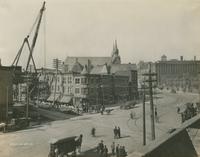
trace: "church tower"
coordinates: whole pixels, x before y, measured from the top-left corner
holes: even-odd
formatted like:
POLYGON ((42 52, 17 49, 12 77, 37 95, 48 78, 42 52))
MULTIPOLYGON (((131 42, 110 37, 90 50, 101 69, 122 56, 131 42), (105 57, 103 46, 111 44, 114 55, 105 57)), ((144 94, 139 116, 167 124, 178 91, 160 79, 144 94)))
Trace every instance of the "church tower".
POLYGON ((113 49, 111 59, 111 64, 121 64, 121 59, 119 55, 119 50, 117 46, 117 41, 116 39, 113 45, 113 49))

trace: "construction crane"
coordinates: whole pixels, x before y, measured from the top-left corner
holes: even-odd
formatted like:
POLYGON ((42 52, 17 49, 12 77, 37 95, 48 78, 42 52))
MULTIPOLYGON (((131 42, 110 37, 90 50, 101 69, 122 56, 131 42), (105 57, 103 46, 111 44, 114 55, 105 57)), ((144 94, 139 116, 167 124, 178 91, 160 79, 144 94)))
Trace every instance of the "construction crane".
POLYGON ((37 15, 36 21, 35 21, 29 34, 25 37, 23 42, 12 64, 12 66, 13 66, 17 67, 18 65, 19 60, 21 56, 22 51, 25 45, 26 44, 27 44, 29 52, 28 60, 26 66, 25 72, 28 72, 28 68, 30 64, 31 59, 32 60, 35 72, 37 73, 37 71, 34 59, 33 58, 33 54, 34 50, 38 35, 41 22, 44 10, 45 10, 45 2, 43 2, 42 8, 41 8, 38 17, 37 15), (36 28, 32 42, 31 46, 29 42, 29 37, 32 32, 35 25, 36 25, 36 28))
MULTIPOLYGON (((13 70, 13 77, 14 85, 16 85, 16 89, 20 88, 21 87, 23 92, 24 90, 25 92, 25 98, 23 101, 26 105, 26 112, 25 110, 26 115, 25 115, 27 120, 29 117, 29 108, 30 100, 35 97, 35 96, 37 92, 39 82, 38 81, 36 65, 34 60, 33 55, 34 50, 38 36, 41 23, 44 11, 45 11, 45 2, 43 2, 43 4, 35 21, 30 31, 26 37, 25 37, 21 46, 12 64, 13 70), (28 59, 26 64, 25 71, 20 71, 19 68, 18 64, 23 50, 25 46, 25 44, 28 48, 28 59), (30 64, 31 60, 34 68, 34 72, 30 71, 29 70, 30 64), (31 43, 30 45, 29 38, 34 29, 35 29, 31 43), (21 85, 25 85, 24 87, 21 85)), ((18 95, 17 101, 20 101, 21 103, 21 95, 19 92, 18 95)))

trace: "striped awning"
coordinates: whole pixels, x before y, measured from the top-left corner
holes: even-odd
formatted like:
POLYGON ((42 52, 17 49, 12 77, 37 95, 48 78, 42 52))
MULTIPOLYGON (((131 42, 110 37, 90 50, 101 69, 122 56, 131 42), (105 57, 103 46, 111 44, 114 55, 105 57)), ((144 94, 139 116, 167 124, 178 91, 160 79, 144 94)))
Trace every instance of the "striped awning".
MULTIPOLYGON (((54 94, 51 94, 47 100, 48 101, 54 101, 54 94)), ((57 101, 60 95, 61 94, 55 94, 55 101, 57 101)))
POLYGON ((69 103, 72 99, 72 97, 70 96, 63 96, 59 102, 64 103, 69 103))

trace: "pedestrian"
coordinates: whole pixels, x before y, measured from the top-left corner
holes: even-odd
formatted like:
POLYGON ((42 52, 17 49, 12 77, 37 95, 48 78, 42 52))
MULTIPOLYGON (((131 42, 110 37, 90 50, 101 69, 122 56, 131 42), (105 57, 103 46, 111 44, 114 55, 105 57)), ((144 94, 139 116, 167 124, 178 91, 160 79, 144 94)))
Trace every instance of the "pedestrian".
POLYGON ((59 153, 59 152, 57 145, 54 151, 55 153, 55 157, 58 157, 59 153))
POLYGON ((112 156, 113 155, 115 155, 115 143, 114 141, 111 145, 112 156))
POLYGON ((183 123, 185 120, 185 112, 182 112, 181 115, 181 122, 183 123))
POLYGON ((133 113, 131 111, 130 115, 130 119, 133 119, 133 113))
POLYGON ((103 140, 101 140, 101 142, 99 144, 99 151, 102 156, 104 149, 104 147, 103 140))
POLYGON ((114 131, 113 129, 114 134, 114 138, 117 138, 117 127, 115 125, 114 131))
POLYGON ((158 120, 157 107, 155 107, 155 118, 156 122, 160 121, 158 120))
POLYGON ((81 148, 83 135, 81 133, 80 135, 77 141, 76 140, 78 152, 80 153, 81 152, 81 148))
POLYGON ((121 145, 119 148, 119 157, 122 157, 123 153, 123 149, 121 145))
POLYGON ((120 157, 126 157, 127 155, 127 153, 125 149, 125 146, 122 146, 122 155, 121 153, 122 156, 120 157))
POLYGON ((119 125, 117 131, 118 129, 118 138, 121 138, 121 131, 119 125))
POLYGON ((101 153, 101 149, 102 145, 100 141, 97 147, 97 153, 100 154, 101 153))
POLYGON ((91 131, 92 136, 95 137, 96 128, 95 130, 94 126, 91 131))
POLYGON ((103 151, 103 155, 104 157, 108 157, 108 150, 106 145, 105 144, 103 151))
POLYGON ((79 107, 77 105, 77 112, 79 115, 80 110, 79 112, 79 107))
POLYGON ((180 107, 178 105, 177 110, 178 115, 180 112, 180 107))
POLYGON ((119 147, 120 149, 119 143, 116 147, 116 157, 120 157, 119 154, 119 147))
POLYGON ((103 115, 103 109, 101 109, 101 115, 103 115))

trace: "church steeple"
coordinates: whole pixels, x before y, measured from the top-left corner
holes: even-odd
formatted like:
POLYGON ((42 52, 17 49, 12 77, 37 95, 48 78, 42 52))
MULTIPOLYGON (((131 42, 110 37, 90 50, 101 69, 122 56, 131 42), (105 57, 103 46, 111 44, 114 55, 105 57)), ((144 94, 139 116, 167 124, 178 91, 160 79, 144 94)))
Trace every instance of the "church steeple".
POLYGON ((119 52, 117 45, 117 40, 115 40, 113 46, 113 48, 112 55, 117 54, 118 56, 119 52))
POLYGON ((112 64, 121 64, 121 60, 119 55, 119 51, 117 45, 117 40, 115 40, 113 45, 112 56, 112 64))

